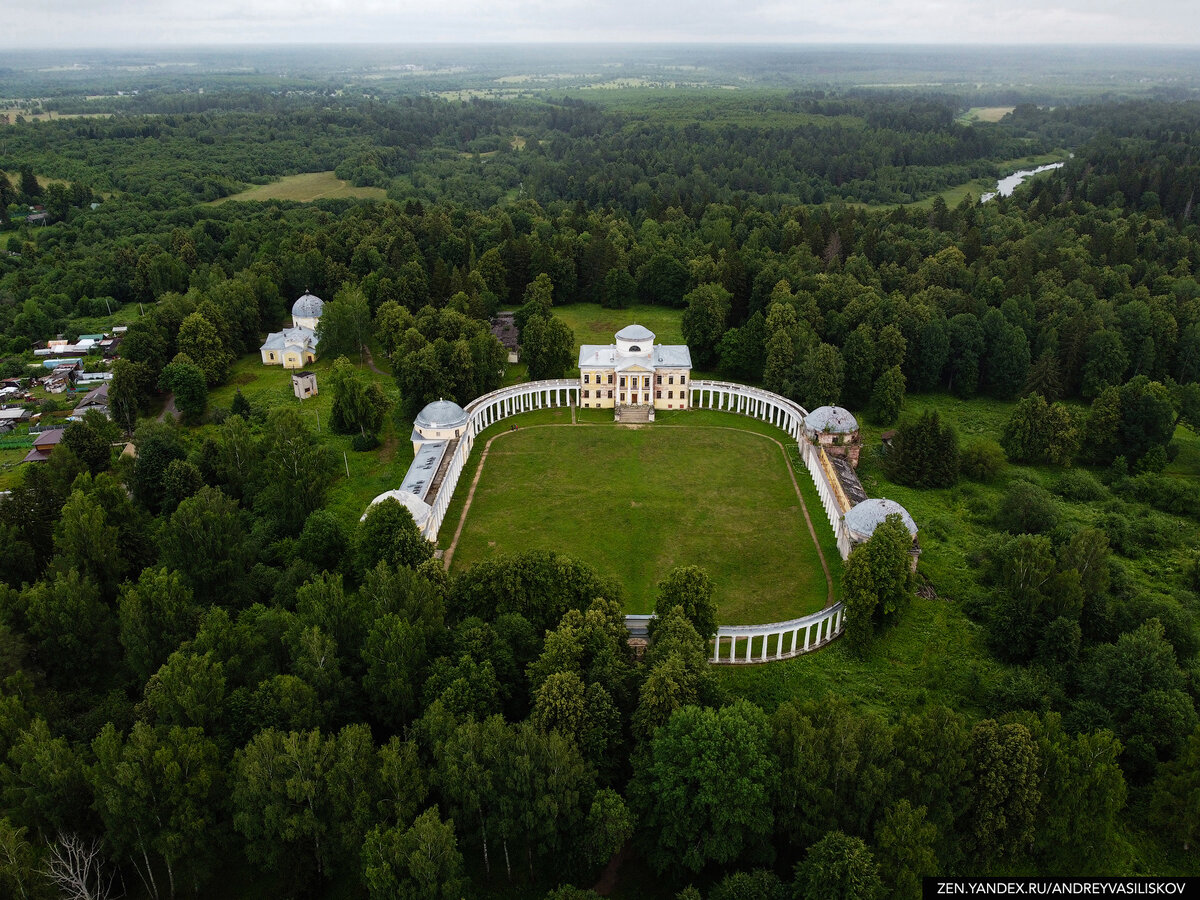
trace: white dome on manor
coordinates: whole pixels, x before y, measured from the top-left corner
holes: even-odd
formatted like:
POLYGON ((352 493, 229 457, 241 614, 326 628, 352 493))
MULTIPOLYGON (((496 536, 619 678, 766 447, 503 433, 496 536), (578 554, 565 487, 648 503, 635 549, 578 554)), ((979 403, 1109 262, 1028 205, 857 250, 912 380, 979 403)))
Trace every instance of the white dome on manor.
POLYGON ((850 509, 844 516, 845 523, 849 530, 859 535, 869 537, 879 525, 891 514, 899 514, 911 535, 915 537, 918 529, 908 511, 895 501, 881 498, 874 498, 862 501, 850 509))
POLYGON ((638 324, 631 324, 617 332, 615 336, 617 340, 626 341, 652 341, 655 335, 646 328, 638 324))
POLYGON ((821 432, 845 434, 857 431, 859 426, 854 416, 844 408, 836 406, 821 406, 808 413, 804 420, 806 428, 813 432, 821 432))
POLYGON ((437 429, 454 428, 465 426, 468 420, 467 412, 455 402, 441 399, 426 405, 416 417, 414 425, 419 428, 437 429))
POLYGON ((324 302, 319 297, 307 292, 295 301, 292 308, 292 313, 293 317, 306 318, 318 318, 322 315, 324 302))

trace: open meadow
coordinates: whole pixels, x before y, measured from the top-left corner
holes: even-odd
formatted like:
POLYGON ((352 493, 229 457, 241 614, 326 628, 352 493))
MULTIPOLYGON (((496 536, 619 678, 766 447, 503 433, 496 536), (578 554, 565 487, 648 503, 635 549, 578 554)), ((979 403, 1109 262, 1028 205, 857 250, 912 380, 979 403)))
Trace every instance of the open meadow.
POLYGON ((669 344, 683 344, 684 340, 681 325, 683 310, 654 305, 641 304, 622 309, 609 309, 593 303, 578 303, 553 307, 553 314, 563 320, 574 332, 576 344, 611 344, 617 331, 632 323, 640 324, 655 334, 656 343, 669 344))

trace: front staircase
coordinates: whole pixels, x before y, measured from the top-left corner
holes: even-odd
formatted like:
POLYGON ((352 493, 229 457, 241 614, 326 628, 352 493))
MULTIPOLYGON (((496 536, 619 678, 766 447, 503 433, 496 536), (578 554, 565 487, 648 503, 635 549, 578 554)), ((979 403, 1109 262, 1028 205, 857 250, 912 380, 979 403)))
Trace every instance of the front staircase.
POLYGON ((625 424, 647 424, 654 421, 654 408, 650 405, 620 405, 615 407, 614 422, 625 424))

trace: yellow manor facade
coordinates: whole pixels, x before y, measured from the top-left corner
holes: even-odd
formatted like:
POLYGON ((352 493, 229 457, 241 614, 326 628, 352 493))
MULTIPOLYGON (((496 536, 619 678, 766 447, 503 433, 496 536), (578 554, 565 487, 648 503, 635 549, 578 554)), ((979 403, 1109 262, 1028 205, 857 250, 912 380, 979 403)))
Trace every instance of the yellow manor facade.
POLYGON ((689 349, 686 345, 663 345, 654 343, 655 335, 643 326, 632 324, 616 333, 614 345, 581 345, 579 359, 580 381, 580 405, 585 408, 647 407, 659 410, 688 408, 689 386, 692 368, 689 349))

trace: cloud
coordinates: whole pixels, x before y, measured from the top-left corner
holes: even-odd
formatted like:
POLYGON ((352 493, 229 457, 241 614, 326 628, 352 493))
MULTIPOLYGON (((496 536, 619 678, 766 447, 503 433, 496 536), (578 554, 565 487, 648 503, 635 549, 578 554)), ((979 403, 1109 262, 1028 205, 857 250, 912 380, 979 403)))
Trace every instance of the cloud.
POLYGON ((986 43, 1194 43, 1200 31, 1200 5, 1191 0, 1148 0, 1136 5, 1120 0, 1017 0, 1002 3, 997 0, 711 0, 486 0, 208 0, 126 0, 116 5, 87 0, 43 0, 8 19, 4 46, 86 46, 290 42, 338 42, 619 41, 986 43))

